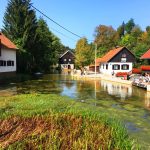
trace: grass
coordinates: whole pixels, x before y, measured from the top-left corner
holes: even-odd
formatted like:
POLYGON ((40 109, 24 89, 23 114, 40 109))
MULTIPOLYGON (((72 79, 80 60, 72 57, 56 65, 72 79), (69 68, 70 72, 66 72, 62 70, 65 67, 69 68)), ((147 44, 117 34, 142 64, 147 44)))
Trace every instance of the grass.
POLYGON ((46 149, 59 150, 57 149, 66 150, 108 150, 114 149, 117 150, 123 150, 138 149, 138 147, 134 141, 129 137, 125 128, 120 122, 115 119, 109 117, 102 112, 96 107, 73 101, 67 97, 62 97, 57 95, 51 94, 31 94, 27 95, 22 95, 5 98, 0 98, 0 145, 2 149, 7 149, 11 150, 20 149, 37 149, 41 150, 46 149))

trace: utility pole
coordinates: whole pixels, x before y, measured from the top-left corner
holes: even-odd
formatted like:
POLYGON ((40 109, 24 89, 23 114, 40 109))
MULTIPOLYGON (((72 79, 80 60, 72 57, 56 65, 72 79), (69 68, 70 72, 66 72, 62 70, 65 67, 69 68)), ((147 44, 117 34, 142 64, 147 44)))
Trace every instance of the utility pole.
POLYGON ((96 76, 96 62, 97 50, 97 44, 95 42, 95 78, 96 76))

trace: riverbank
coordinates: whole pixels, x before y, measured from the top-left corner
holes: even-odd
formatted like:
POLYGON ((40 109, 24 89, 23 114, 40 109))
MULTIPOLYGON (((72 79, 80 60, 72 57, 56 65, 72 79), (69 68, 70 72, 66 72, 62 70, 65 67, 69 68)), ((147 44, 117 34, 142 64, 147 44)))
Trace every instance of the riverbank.
POLYGON ((98 73, 100 74, 93 74, 95 73, 91 74, 82 75, 76 74, 72 74, 72 76, 74 79, 89 80, 104 80, 114 82, 125 84, 132 85, 132 81, 126 80, 124 80, 120 78, 114 76, 102 74, 98 73))
POLYGON ((1 109, 0 117, 1 127, 0 125, 1 137, 0 142, 1 147, 11 149, 47 149, 45 148, 54 149, 71 149, 69 148, 78 149, 122 149, 122 150, 135 148, 135 144, 133 140, 128 137, 126 129, 122 125, 122 124, 115 119, 110 118, 98 109, 91 105, 81 103, 74 101, 67 97, 62 97, 57 95, 51 94, 30 94, 28 95, 22 95, 10 97, 6 98, 0 97, 0 111, 1 109))

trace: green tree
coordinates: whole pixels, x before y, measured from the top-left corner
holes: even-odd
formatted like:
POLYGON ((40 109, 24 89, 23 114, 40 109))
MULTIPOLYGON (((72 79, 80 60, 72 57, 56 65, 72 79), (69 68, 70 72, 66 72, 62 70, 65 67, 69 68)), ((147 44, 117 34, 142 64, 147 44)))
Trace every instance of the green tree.
POLYGON ((135 26, 134 19, 131 18, 125 25, 125 30, 127 34, 130 34, 132 30, 135 26))
POLYGON ((58 62, 58 58, 61 50, 63 46, 62 45, 60 41, 49 29, 47 25, 46 21, 41 18, 38 21, 38 27, 36 31, 36 39, 37 39, 35 44, 36 46, 36 48, 34 52, 34 57, 35 61, 34 64, 34 70, 42 71, 47 72, 50 70, 50 66, 51 66, 57 63, 58 62))
POLYGON ((36 17, 35 12, 32 8, 31 10, 31 4, 30 0, 10 0, 8 3, 4 17, 4 29, 2 30, 5 35, 9 38, 18 46, 20 50, 18 52, 17 50, 18 67, 17 67, 19 71, 23 72, 26 71, 31 72, 32 65, 34 61, 34 57, 31 56, 33 56, 34 46, 36 39, 36 37, 37 21, 36 17))
POLYGON ((136 57, 137 63, 137 64, 141 65, 142 63, 146 63, 144 61, 139 58, 149 49, 147 48, 149 48, 147 44, 143 43, 138 43, 136 46, 136 48, 135 46, 133 50, 136 57))
POLYGON ((134 37, 129 34, 126 34, 121 40, 119 45, 122 46, 124 46, 131 50, 134 49, 132 48, 136 46, 135 43, 136 45, 136 41, 134 37))
POLYGON ((94 58, 94 53, 93 46, 92 44, 88 44, 88 42, 86 38, 83 38, 79 40, 76 45, 75 52, 75 59, 76 57, 75 61, 77 66, 79 67, 83 67, 87 65, 89 65, 93 62, 94 58))
POLYGON ((125 34, 125 23, 123 21, 122 25, 121 25, 117 28, 117 32, 120 38, 121 39, 125 34))
POLYGON ((147 33, 150 33, 150 26, 147 26, 146 29, 147 33))
POLYGON ((142 34, 143 33, 140 27, 136 25, 132 30, 130 34, 128 34, 126 33, 124 37, 121 38, 123 39, 121 39, 119 44, 122 46, 125 46, 132 51, 133 51, 133 49, 138 45, 136 44, 140 43, 142 34))

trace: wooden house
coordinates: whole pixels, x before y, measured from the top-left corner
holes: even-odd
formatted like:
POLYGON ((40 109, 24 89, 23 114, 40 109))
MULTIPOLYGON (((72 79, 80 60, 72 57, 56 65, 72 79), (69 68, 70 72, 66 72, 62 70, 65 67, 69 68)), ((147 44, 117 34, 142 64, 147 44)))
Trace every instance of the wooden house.
POLYGON ((10 41, 5 35, 0 32, 0 75, 5 74, 11 74, 16 72, 16 52, 17 48, 15 44, 10 41))
POLYGON ((100 67, 99 68, 101 73, 106 74, 112 75, 117 73, 120 72, 128 72, 132 71, 133 63, 135 63, 135 57, 132 52, 131 52, 125 47, 118 47, 120 48, 116 48, 111 50, 107 53, 101 58, 99 60, 100 67))
POLYGON ((74 69, 74 65, 75 57, 73 53, 74 52, 72 52, 69 50, 67 51, 63 54, 60 56, 59 60, 59 64, 61 68, 61 70, 73 70, 74 69))

